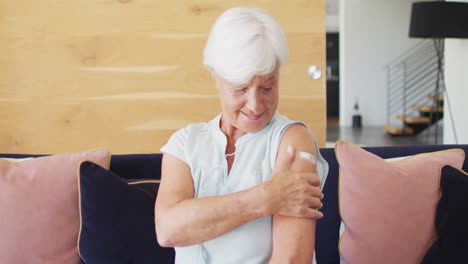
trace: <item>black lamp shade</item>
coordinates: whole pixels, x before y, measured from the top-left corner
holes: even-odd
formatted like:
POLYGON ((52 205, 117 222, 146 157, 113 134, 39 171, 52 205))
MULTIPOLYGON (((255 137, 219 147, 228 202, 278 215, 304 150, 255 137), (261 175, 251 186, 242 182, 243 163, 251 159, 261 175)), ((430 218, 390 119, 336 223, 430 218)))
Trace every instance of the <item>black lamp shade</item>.
POLYGON ((409 37, 428 38, 468 38, 468 3, 464 2, 417 2, 413 3, 412 7, 409 37))

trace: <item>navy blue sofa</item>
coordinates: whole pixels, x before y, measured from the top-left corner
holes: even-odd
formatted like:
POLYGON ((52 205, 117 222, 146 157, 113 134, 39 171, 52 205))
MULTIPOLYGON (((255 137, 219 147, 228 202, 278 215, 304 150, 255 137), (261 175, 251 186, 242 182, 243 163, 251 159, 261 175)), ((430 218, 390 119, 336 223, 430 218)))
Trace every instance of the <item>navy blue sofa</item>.
MULTIPOLYGON (((339 236, 339 229, 341 221, 338 209, 338 178, 339 170, 338 165, 333 148, 322 148, 320 151, 324 158, 328 161, 330 169, 324 189, 324 196, 322 212, 324 213, 324 218, 318 221, 317 227, 316 248, 316 255, 318 264, 339 264, 338 244, 339 236)), ((151 155, 113 155, 111 163, 111 170, 122 176, 129 175, 144 175, 149 178, 160 176, 160 164, 162 155, 158 154, 151 155), (135 173, 135 168, 139 168, 139 171, 135 173)), ((413 146, 396 146, 374 147, 363 147, 368 151, 373 153, 383 158, 387 158, 407 156, 425 152, 429 152, 452 148, 463 148, 468 154, 468 145, 415 145, 413 146)), ((468 171, 468 163, 466 160, 463 166, 463 171, 468 171)))
MULTIPOLYGON (((324 216, 317 224, 316 251, 317 260, 318 264, 339 264, 338 244, 339 236, 339 229, 341 220, 338 209, 338 178, 339 170, 335 155, 333 148, 322 148, 320 151, 329 164, 330 169, 324 189, 324 205, 322 209, 324 216)), ((122 177, 127 179, 131 179, 136 176, 140 179, 159 179, 161 172, 161 166, 162 154, 125 154, 123 155, 113 155, 111 161, 110 170, 122 177)), ((374 147, 363 147, 368 151, 373 153, 383 158, 388 158, 412 155, 425 152, 429 152, 452 148, 460 148, 468 152, 468 145, 415 145, 413 146, 396 146, 374 147)), ((159 248, 154 248, 164 256, 156 263, 171 263, 174 261, 166 256, 172 256, 166 251, 174 251, 170 248, 159 248)), ((466 160, 463 166, 463 171, 468 171, 468 164, 466 160)), ((9 157, 23 157, 26 155, 11 155, 10 153, 9 157)))

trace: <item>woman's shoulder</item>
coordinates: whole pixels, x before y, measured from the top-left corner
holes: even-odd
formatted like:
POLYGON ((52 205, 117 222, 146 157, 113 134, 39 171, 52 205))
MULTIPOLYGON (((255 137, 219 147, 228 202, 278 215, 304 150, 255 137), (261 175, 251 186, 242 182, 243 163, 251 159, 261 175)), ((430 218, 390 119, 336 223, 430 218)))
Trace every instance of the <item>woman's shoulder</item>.
POLYGON ((302 122, 289 119, 287 116, 277 113, 276 113, 274 117, 273 117, 270 125, 269 126, 268 132, 270 139, 270 143, 274 146, 278 147, 282 140, 283 136, 288 129, 292 126, 298 124, 305 127, 307 130, 307 128, 302 122))
POLYGON ((184 129, 187 133, 196 133, 194 134, 201 133, 208 132, 208 131, 219 128, 219 125, 220 115, 217 116, 208 122, 204 122, 192 123, 188 124, 184 129))
POLYGON ((176 133, 195 133, 210 130, 212 126, 213 127, 214 127, 216 122, 220 123, 219 122, 219 116, 217 116, 211 120, 207 122, 195 122, 187 124, 186 126, 177 130, 176 133))
POLYGON ((278 147, 282 143, 285 136, 290 137, 299 137, 299 138, 312 135, 311 131, 304 122, 300 121, 293 120, 284 115, 279 114, 277 113, 273 119, 270 130, 271 138, 271 144, 272 144, 278 147))
POLYGON ((205 141, 207 141, 202 139, 210 139, 210 131, 216 121, 217 117, 212 120, 207 122, 193 123, 188 124, 184 127, 177 130, 171 135, 168 141, 161 151, 169 152, 169 149, 176 149, 181 151, 184 150, 191 149, 205 141))
POLYGON ((276 131, 280 132, 284 130, 292 125, 297 124, 299 124, 307 128, 307 126, 301 121, 292 120, 285 115, 284 115, 277 113, 276 113, 272 120, 272 125, 271 129, 274 131, 276 131))

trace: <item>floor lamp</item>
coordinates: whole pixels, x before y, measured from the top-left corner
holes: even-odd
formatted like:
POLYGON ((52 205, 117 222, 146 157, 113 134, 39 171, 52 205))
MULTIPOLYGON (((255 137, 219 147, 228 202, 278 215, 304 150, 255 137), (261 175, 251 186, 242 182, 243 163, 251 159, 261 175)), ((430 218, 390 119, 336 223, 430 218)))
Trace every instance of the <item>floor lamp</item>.
MULTIPOLYGON (((435 2, 417 2, 413 3, 412 7, 410 24, 409 37, 420 38, 432 38, 437 55, 437 61, 438 65, 434 96, 438 96, 442 93, 445 97, 446 102, 451 120, 452 128, 456 143, 458 143, 455 126, 445 83, 443 69, 444 43, 444 38, 468 38, 468 2, 451 2, 437 1, 435 2)), ((434 119, 434 111, 437 115, 437 109, 438 103, 436 98, 433 104, 433 111, 431 111, 430 121, 434 119)), ((435 123, 435 143, 437 144, 438 133, 437 120, 435 123)))

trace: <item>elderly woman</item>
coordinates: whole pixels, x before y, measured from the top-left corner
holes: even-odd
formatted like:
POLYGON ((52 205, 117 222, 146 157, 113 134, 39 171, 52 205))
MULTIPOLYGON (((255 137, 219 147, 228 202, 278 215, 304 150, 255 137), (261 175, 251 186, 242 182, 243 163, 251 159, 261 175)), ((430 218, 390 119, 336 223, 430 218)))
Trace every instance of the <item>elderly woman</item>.
POLYGON ((265 11, 255 8, 233 8, 223 13, 213 26, 204 51, 204 65, 212 73, 219 96, 222 112, 209 122, 190 125, 176 132, 161 150, 164 154, 162 165, 162 177, 155 209, 158 242, 163 246, 176 248, 176 263, 312 263, 315 241, 315 221, 323 216, 318 210, 322 205, 321 200, 323 196, 321 190, 328 168, 327 164, 318 151, 313 135, 303 123, 290 120, 286 117, 277 113, 280 70, 286 60, 288 51, 285 34, 278 23, 265 11))

